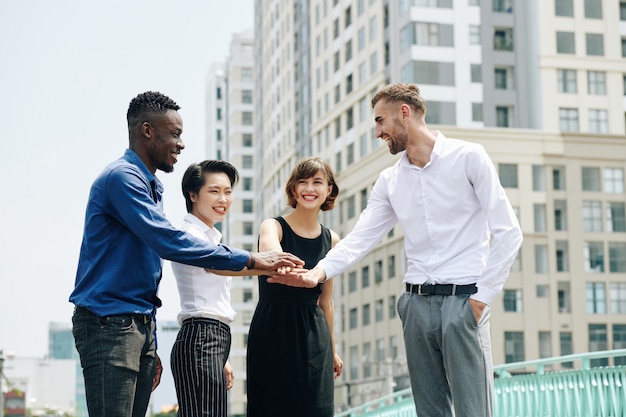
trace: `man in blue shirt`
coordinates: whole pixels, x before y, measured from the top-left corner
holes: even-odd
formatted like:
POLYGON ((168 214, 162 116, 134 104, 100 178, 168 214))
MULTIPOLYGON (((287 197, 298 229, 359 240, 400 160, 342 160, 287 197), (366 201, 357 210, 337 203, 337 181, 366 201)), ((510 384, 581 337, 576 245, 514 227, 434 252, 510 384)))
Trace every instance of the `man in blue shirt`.
POLYGON ((156 350, 155 311, 161 304, 157 294, 162 271, 162 258, 209 269, 238 271, 247 266, 251 275, 273 271, 280 267, 302 266, 303 262, 292 254, 277 252, 254 253, 221 245, 213 245, 175 228, 164 216, 162 199, 163 185, 155 175, 156 170, 171 172, 184 145, 181 139, 183 124, 175 102, 161 93, 149 91, 138 95, 130 103, 127 114, 129 137, 129 147, 121 158, 108 165, 93 183, 88 202, 75 286, 69 300, 76 305, 73 317, 73 331, 83 370, 89 416, 115 416, 144 417, 152 390, 159 384, 162 369, 156 350))

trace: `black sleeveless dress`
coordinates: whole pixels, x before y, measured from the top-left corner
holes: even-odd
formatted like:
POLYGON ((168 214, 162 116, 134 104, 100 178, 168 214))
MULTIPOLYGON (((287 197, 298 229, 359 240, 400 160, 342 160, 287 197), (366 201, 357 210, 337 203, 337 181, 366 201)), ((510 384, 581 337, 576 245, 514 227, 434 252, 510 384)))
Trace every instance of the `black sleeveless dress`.
MULTIPOLYGON (((322 311, 316 303, 321 292, 321 285, 311 289, 299 288, 267 283, 267 276, 259 276, 259 300, 250 326, 247 349, 247 417, 278 417, 282 416, 297 417, 333 417, 334 411, 333 353, 328 324, 322 311)), ((292 253, 305 261, 305 268, 313 268, 332 246, 330 230, 322 226, 322 233, 318 238, 308 239, 296 235, 283 218, 278 216, 283 232, 281 244, 284 251, 292 253)))

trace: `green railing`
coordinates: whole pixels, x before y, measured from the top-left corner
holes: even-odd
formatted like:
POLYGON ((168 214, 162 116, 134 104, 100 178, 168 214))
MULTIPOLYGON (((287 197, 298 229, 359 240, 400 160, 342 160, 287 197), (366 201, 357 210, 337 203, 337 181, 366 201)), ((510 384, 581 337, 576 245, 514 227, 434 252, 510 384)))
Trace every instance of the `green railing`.
MULTIPOLYGON (((626 349, 586 353, 507 364, 494 367, 496 378, 494 382, 494 417, 626 417, 626 366, 590 367, 593 360, 617 357, 626 357, 626 349), (581 363, 580 368, 546 372, 546 366, 573 362, 581 363)), ((417 414, 410 389, 405 389, 335 415, 335 417, 415 417, 417 414)))

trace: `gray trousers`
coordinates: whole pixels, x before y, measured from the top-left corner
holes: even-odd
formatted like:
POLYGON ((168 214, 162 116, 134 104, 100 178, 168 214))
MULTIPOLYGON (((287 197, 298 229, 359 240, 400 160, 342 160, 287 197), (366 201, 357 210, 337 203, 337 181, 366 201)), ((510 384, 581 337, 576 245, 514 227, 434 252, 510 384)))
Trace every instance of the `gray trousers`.
POLYGON ((402 322, 407 361, 416 410, 418 417, 491 417, 493 413, 493 374, 490 331, 490 309, 486 307, 481 318, 477 324, 468 300, 468 295, 443 296, 439 295, 424 296, 413 293, 403 292, 398 301, 398 312, 402 322))

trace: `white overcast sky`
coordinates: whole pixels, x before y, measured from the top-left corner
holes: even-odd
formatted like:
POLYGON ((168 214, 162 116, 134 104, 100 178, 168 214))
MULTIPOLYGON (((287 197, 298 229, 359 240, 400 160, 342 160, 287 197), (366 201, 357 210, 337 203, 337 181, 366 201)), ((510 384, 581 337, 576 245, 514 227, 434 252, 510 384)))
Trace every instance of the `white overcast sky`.
MULTIPOLYGON (((181 106, 186 147, 173 173, 158 173, 166 188, 164 197, 167 217, 175 224, 180 224, 185 211, 179 183, 183 172, 189 164, 205 158, 204 138, 205 80, 211 64, 227 57, 232 34, 253 28, 254 0, 120 0, 98 1, 70 0, 0 0, 0 142, 4 153, 0 165, 0 350, 13 351, 19 357, 44 357, 48 351, 48 326, 50 322, 71 322, 72 306, 68 301, 74 282, 87 197, 91 183, 106 164, 120 156, 128 146, 125 116, 129 101, 141 91, 156 90, 168 95, 181 106)), ((178 308, 178 297, 170 266, 166 263, 161 295, 165 303, 158 315, 160 320, 175 319, 178 308)))

